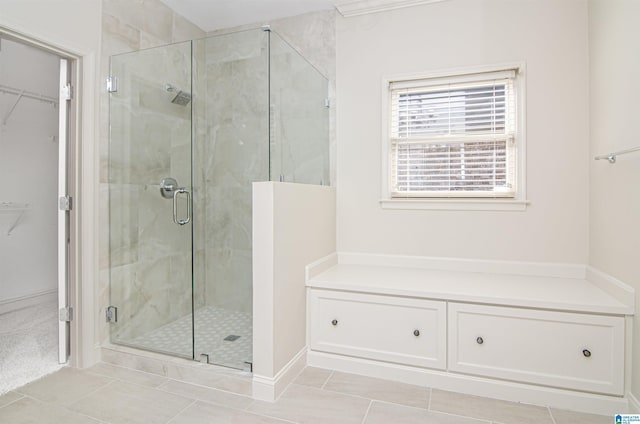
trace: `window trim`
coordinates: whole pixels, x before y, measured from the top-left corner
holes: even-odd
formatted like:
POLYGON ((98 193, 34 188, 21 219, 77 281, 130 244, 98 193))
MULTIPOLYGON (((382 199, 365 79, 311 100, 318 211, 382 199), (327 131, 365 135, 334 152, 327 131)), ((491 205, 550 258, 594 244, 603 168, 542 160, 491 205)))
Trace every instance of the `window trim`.
POLYGON ((381 193, 380 204, 383 209, 403 209, 452 210, 472 210, 521 211, 525 210, 528 203, 526 195, 526 91, 526 64, 522 61, 482 66, 475 66, 451 69, 446 69, 430 72, 384 76, 382 79, 381 90, 381 193), (391 152, 390 121, 389 117, 391 102, 391 93, 390 86, 391 82, 444 78, 455 78, 471 74, 498 72, 504 71, 509 69, 517 69, 517 76, 514 83, 518 94, 516 99, 517 119, 516 147, 518 154, 516 161, 516 185, 517 189, 515 197, 510 198, 498 197, 445 197, 433 198, 401 197, 392 197, 391 184, 391 152))

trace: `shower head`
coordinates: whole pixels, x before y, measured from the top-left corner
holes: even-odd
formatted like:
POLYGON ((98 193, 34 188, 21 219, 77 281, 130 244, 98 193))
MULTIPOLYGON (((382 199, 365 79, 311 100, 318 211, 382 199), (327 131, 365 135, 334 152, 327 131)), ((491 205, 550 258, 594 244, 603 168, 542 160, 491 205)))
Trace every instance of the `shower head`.
POLYGON ((182 106, 186 106, 191 100, 191 94, 187 92, 180 90, 177 94, 172 100, 171 102, 182 106))
POLYGON ((164 89, 168 92, 175 92, 177 93, 171 101, 171 103, 177 104, 182 106, 186 106, 191 100, 192 95, 188 92, 183 91, 176 88, 170 84, 166 84, 164 89))

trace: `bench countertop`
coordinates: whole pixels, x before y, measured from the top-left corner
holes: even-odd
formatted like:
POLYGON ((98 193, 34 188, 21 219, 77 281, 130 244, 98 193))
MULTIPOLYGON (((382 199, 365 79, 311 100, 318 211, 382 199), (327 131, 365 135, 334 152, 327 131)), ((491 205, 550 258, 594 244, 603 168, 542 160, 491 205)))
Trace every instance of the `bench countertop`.
POLYGON ((630 315, 634 313, 633 307, 625 304, 586 279, 516 275, 481 272, 457 271, 389 266, 338 264, 310 279, 306 285, 311 288, 336 290, 452 301, 479 303, 518 307, 549 309, 574 312, 621 315, 630 315))

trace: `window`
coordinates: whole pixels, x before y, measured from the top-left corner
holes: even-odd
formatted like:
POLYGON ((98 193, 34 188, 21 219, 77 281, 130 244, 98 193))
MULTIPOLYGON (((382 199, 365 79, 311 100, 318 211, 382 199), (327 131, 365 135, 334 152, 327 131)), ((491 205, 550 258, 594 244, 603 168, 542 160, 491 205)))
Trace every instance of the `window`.
POLYGON ((517 69, 505 70, 422 79, 412 79, 388 81, 389 106, 387 111, 389 122, 389 184, 388 197, 393 198, 491 198, 518 199, 518 152, 517 69))

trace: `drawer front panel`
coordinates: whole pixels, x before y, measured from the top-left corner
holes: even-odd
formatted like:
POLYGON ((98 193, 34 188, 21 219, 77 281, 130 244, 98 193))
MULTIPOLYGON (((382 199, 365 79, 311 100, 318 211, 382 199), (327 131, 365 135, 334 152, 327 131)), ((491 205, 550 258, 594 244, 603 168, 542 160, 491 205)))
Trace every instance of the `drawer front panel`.
POLYGON ((310 348, 314 350, 430 368, 446 369, 446 303, 416 299, 311 289, 309 293, 309 338, 310 348))
POLYGON ((464 304, 449 303, 449 369, 453 371, 592 392, 622 395, 624 378, 624 317, 603 316, 464 304))

